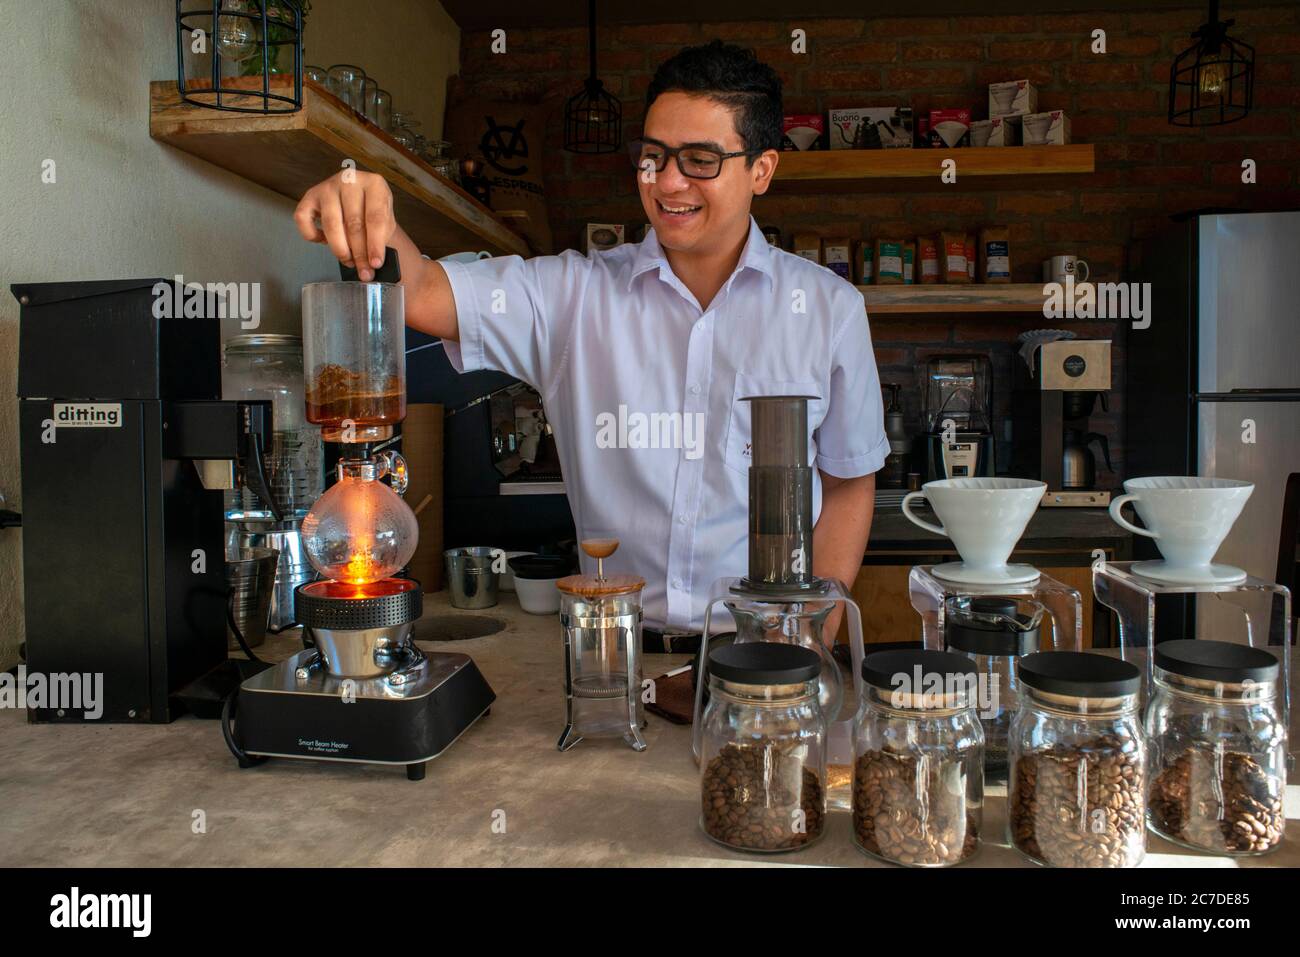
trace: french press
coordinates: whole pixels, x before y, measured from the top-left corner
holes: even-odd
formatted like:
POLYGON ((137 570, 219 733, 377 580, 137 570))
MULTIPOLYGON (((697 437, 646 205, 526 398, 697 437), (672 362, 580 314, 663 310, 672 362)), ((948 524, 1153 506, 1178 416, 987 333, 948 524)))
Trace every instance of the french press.
POLYGON ((572 575, 556 582, 561 595, 560 618, 563 632, 566 674, 566 724, 557 744, 558 751, 567 751, 585 737, 620 736, 638 752, 647 747, 640 733, 646 722, 641 694, 642 591, 646 581, 630 574, 605 576, 602 562, 618 549, 617 539, 582 541, 583 551, 598 562, 596 576, 572 575))

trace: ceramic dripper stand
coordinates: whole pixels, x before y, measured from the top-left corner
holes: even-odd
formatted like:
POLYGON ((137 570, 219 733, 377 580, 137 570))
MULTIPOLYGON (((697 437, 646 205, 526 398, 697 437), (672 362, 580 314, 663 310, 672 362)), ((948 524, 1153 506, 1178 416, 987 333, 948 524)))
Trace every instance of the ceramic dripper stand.
POLYGON ((749 471, 749 576, 720 579, 713 584, 705 611, 696 685, 692 744, 695 760, 699 760, 712 616, 717 603, 723 603, 736 622, 735 643, 767 641, 802 645, 816 651, 823 661, 818 700, 827 724, 828 767, 831 771, 827 802, 833 807, 849 807, 853 715, 861 695, 863 644, 860 609, 842 582, 813 576, 813 471, 808 456, 808 396, 765 396, 744 398, 751 403, 751 463, 749 471), (836 603, 846 606, 855 693, 845 709, 843 678, 821 629, 836 603))
POLYGON ((396 252, 390 248, 373 282, 359 282, 355 270, 342 267, 342 282, 310 284, 303 289, 304 371, 307 378, 306 418, 321 428, 323 441, 341 444, 336 482, 315 502, 302 524, 304 549, 321 580, 299 586, 296 596, 297 616, 314 645, 243 683, 239 694, 239 723, 232 733, 226 719, 227 742, 243 768, 269 756, 404 765, 411 780, 422 779, 427 761, 437 756, 488 709, 495 696, 471 659, 462 653, 425 654, 411 639, 413 624, 423 611, 420 583, 400 575, 416 550, 419 524, 400 495, 406 486, 406 462, 393 450, 374 452, 373 443, 390 441, 406 410, 403 291, 396 252))
POLYGON ((1291 596, 1287 587, 1246 574, 1239 582, 1223 584, 1185 583, 1149 580, 1133 570, 1140 562, 1097 562, 1092 569, 1093 591, 1099 602, 1117 613, 1121 656, 1138 667, 1143 677, 1143 701, 1147 701, 1153 689, 1157 599, 1166 596, 1190 596, 1195 603, 1198 634, 1174 637, 1201 637, 1244 644, 1267 651, 1278 659, 1281 666, 1278 691, 1283 726, 1289 729, 1288 762, 1294 763, 1298 729, 1291 726, 1291 596))
POLYGON ((971 658, 978 665, 982 706, 979 710, 986 737, 985 772, 995 777, 1006 774, 1007 734, 1018 694, 1015 659, 1039 650, 1078 651, 1082 640, 1082 600, 1078 591, 1031 566, 1006 564, 1047 486, 1043 483, 1016 479, 970 478, 933 482, 903 498, 902 509, 911 521, 930 532, 952 538, 963 562, 914 566, 909 573, 909 599, 921 619, 923 644, 926 649, 955 651, 971 658), (928 498, 944 524, 933 525, 916 516, 909 505, 918 498, 928 498))
POLYGON ((566 675, 566 724, 557 743, 558 750, 566 752, 585 737, 620 736, 639 753, 647 747, 640 730, 645 726, 641 684, 642 596, 645 579, 627 574, 604 576, 603 561, 614 553, 619 543, 616 539, 583 540, 581 549, 598 563, 596 576, 575 575, 562 578, 555 584, 561 594, 560 620, 563 633, 566 675))

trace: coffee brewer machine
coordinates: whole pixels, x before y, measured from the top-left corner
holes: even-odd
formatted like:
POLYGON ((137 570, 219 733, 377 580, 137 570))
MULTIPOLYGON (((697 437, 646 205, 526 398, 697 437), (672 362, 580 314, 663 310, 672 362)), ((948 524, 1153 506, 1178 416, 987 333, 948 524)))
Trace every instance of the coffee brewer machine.
POLYGON ((1041 479, 1049 487, 1042 502, 1044 506, 1108 506, 1112 493, 1098 478, 1097 461, 1091 450, 1094 445, 1100 449, 1107 472, 1112 472, 1107 437, 1089 429, 1088 421, 1098 403, 1107 412, 1107 393, 1111 386, 1111 341, 1059 339, 1032 347, 1029 353, 1031 365, 1016 360, 1016 383, 1013 393, 1014 458, 1013 473, 1020 477, 1041 479))
POLYGON ((860 610, 843 583, 813 575, 813 469, 808 457, 808 396, 763 396, 744 399, 752 404, 751 461, 749 472, 749 576, 720 579, 714 583, 706 606, 696 679, 693 742, 694 757, 699 760, 706 674, 714 608, 722 602, 736 622, 735 643, 766 641, 798 644, 817 652, 823 661, 818 700, 828 726, 829 803, 836 808, 848 808, 851 773, 853 716, 861 694, 862 635, 860 610), (845 695, 844 680, 823 633, 823 625, 837 602, 846 606, 854 696, 845 695))
POLYGON ((307 420, 321 427, 323 441, 338 444, 337 480, 314 504, 302 523, 303 548, 322 579, 297 587, 296 615, 315 645, 246 680, 227 702, 222 724, 227 743, 243 768, 270 757, 404 765, 411 780, 423 779, 426 765, 489 709, 495 695, 469 656, 459 653, 426 654, 411 640, 413 624, 423 611, 420 583, 399 575, 416 550, 418 526, 412 510, 400 497, 406 486, 406 463, 396 451, 374 451, 374 445, 390 441, 406 410, 403 291, 395 251, 391 250, 373 282, 358 282, 355 270, 343 268, 343 282, 309 284, 302 291, 307 420))
POLYGON ((241 484, 272 500, 263 462, 273 428, 269 401, 221 401, 220 332, 216 309, 198 290, 174 288, 167 280, 143 279, 13 285, 20 306, 18 387, 23 504, 23 554, 27 668, 43 675, 103 675, 99 715, 77 705, 29 709, 32 722, 168 722, 188 709, 182 690, 225 666, 227 586, 223 566, 223 490, 241 484), (158 308, 185 301, 184 310, 158 308))
POLYGON ((986 355, 952 355, 932 358, 928 360, 923 395, 923 419, 926 431, 921 438, 925 480, 971 477, 992 477, 994 473, 994 438, 992 432, 992 376, 990 360, 986 355))

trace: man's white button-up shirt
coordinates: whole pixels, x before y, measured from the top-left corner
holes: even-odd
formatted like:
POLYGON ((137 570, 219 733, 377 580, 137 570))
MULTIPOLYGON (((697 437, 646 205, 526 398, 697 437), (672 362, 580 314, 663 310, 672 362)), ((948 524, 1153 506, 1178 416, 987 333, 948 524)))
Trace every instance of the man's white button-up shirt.
MULTIPOLYGON (((643 617, 649 627, 699 630, 713 580, 747 574, 749 407, 742 398, 758 395, 811 395, 809 461, 828 475, 849 478, 877 472, 888 454, 881 391, 863 299, 853 286, 824 267, 770 246, 751 218, 749 237, 737 267, 706 310, 673 272, 652 229, 645 241, 583 256, 573 251, 526 260, 513 256, 468 263, 443 262, 456 300, 460 342, 445 344, 451 363, 461 372, 495 368, 535 386, 554 429, 570 505, 580 538, 615 537, 622 543, 605 570, 644 576, 643 617)), ((814 519, 821 510, 820 476, 814 482, 814 519)))

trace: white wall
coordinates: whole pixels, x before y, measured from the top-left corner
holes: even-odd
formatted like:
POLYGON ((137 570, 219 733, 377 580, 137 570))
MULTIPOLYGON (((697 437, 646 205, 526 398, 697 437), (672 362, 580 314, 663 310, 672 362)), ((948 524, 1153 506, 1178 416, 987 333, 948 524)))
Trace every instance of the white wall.
MULTIPOLYGON (((148 81, 175 78, 174 3, 170 0, 3 0, 0 4, 0 194, 0 490, 9 507, 20 510, 16 388, 18 307, 8 290, 11 283, 185 275, 186 280, 260 282, 264 331, 298 331, 298 290, 305 283, 337 274, 326 249, 300 241, 291 218, 293 202, 148 138, 148 81), (41 184, 42 162, 54 159, 57 182, 41 184)), ((435 0, 314 0, 304 39, 309 63, 353 62, 376 74, 400 108, 409 105, 423 122, 426 136, 440 133, 446 77, 458 69, 459 30, 435 0)), ((14 666, 22 635, 20 530, 0 530, 0 670, 14 666)))

